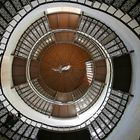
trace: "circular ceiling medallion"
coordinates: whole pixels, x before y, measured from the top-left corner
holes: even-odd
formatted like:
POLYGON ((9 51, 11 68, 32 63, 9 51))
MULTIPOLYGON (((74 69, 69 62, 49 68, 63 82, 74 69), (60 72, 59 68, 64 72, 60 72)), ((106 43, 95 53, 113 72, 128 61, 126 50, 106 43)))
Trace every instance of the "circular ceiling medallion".
POLYGON ((85 87, 83 88, 88 88, 90 84, 86 73, 86 61, 90 60, 91 58, 90 54, 88 52, 81 48, 75 45, 71 44, 60 43, 58 44, 52 45, 52 46, 48 48, 43 50, 43 53, 41 53, 40 60, 40 68, 39 66, 40 71, 40 75, 45 84, 49 87, 57 92, 64 92, 64 93, 68 92, 72 92, 78 88, 82 85, 85 87))

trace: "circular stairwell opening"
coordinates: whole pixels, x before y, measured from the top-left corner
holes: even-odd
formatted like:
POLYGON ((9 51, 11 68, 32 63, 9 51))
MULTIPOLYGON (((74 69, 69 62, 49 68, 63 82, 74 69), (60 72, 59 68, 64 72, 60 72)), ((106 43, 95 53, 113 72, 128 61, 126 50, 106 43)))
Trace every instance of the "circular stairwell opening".
MULTIPOLYGON (((50 47, 47 49, 43 50, 42 54, 41 54, 39 62, 40 64, 40 80, 42 79, 43 82, 49 87, 57 92, 64 92, 62 93, 72 92, 81 86, 82 86, 86 89, 88 88, 90 84, 88 81, 87 75, 86 72, 86 67, 85 63, 91 59, 91 57, 89 53, 79 47, 72 44, 60 43, 59 44, 55 44, 50 47)), ((92 75, 92 70, 91 73, 92 75)))
POLYGON ((56 13, 48 15, 48 19, 45 15, 33 23, 23 34, 20 39, 14 52, 15 56, 13 62, 13 81, 16 88, 18 92, 22 98, 27 104, 41 113, 57 117, 67 118, 68 117, 74 117, 84 112, 94 104, 100 96, 104 88, 104 84, 106 77, 106 67, 105 52, 100 48, 100 44, 82 32, 78 32, 77 29, 80 19, 80 15, 72 13, 56 13), (27 85, 24 87, 28 88, 27 93, 29 91, 28 98, 19 93, 25 92, 20 90, 20 86, 27 85), (58 21, 55 21, 57 17, 58 21), (36 99, 39 101, 36 103, 36 99), (44 105, 48 104, 47 107, 44 105), (60 112, 57 110, 62 110, 60 112), (86 100, 86 103, 83 101, 86 100))

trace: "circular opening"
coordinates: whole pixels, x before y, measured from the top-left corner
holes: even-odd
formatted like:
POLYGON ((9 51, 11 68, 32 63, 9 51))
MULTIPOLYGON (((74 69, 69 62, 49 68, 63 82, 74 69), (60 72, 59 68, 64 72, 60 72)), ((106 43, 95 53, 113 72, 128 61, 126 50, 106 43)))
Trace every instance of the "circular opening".
MULTIPOLYGON (((52 30, 45 32, 46 24, 48 22, 44 16, 32 24, 26 31, 22 36, 19 41, 16 48, 15 55, 13 63, 13 80, 16 86, 16 88, 19 94, 25 91, 29 92, 29 99, 26 98, 26 96, 22 96, 22 99, 33 108, 37 110, 42 113, 57 117, 71 117, 75 116, 84 112, 92 106, 97 100, 100 96, 104 88, 104 83, 106 79, 107 70, 106 67, 106 61, 104 56, 104 52, 100 47, 99 43, 89 36, 81 32, 77 32, 74 30, 67 27, 69 29, 64 29, 61 26, 60 29, 55 28, 52 30), (62 110, 68 108, 70 109, 70 112, 67 112, 67 116, 63 116, 63 112, 56 114, 58 108, 62 110), (19 77, 15 76, 17 72, 17 69, 19 69, 22 75, 19 77), (42 105, 37 104, 38 100, 42 105), (24 82, 26 90, 24 89, 24 82), (33 100, 37 98, 37 101, 33 100)), ((59 15, 61 18, 65 15, 61 14, 59 15)), ((57 15, 49 15, 51 16, 55 16, 57 15)), ((48 18, 51 20, 51 17, 48 18)), ((75 23, 73 26, 75 27, 75 23)))
POLYGON ((91 57, 89 53, 81 48, 75 45, 71 44, 62 43, 60 44, 61 43, 53 45, 52 46, 48 48, 43 50, 43 51, 40 55, 39 60, 40 66, 39 64, 40 74, 40 81, 42 80, 48 87, 56 91, 57 92, 62 92, 66 93, 67 92, 71 92, 75 90, 81 86, 81 85, 85 87, 83 88, 88 88, 89 84, 90 86, 86 72, 86 62, 91 59, 91 57))

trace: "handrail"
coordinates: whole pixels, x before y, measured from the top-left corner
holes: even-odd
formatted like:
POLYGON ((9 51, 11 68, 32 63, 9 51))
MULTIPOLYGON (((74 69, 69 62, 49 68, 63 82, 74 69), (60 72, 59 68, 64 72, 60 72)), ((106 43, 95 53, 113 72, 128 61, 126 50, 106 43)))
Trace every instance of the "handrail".
MULTIPOLYGON (((26 74, 27 80, 30 86, 35 93, 37 93, 37 95, 41 97, 43 99, 47 100, 52 103, 56 103, 55 102, 60 104, 64 104, 61 102, 59 102, 55 100, 56 101, 52 100, 54 101, 47 99, 49 98, 46 98, 40 94, 34 86, 30 77, 30 65, 32 58, 33 53, 32 55, 32 53, 37 46, 38 49, 38 46, 36 44, 45 37, 50 34, 52 33, 52 34, 56 32, 63 32, 64 31, 77 32, 72 30, 66 29, 64 30, 54 30, 49 32, 49 33, 42 36, 41 39, 38 40, 37 43, 35 43, 35 46, 34 44, 30 52, 27 60, 26 71, 27 73, 26 74)), ((103 50, 99 51, 99 53, 103 53, 105 55, 107 54, 103 51, 105 51, 105 49, 101 49, 103 50)), ((89 48, 81 47, 87 50, 89 53, 88 49, 89 48)), ((84 36, 88 37, 85 33, 84 36)), ((97 47, 100 48, 98 44, 97 45, 97 47)), ((71 105, 72 102, 67 103, 69 104, 70 103, 71 105)), ((91 38, 93 41, 93 37, 92 39, 90 36, 90 40, 91 38)), ((78 101, 73 101, 76 103, 78 101)), ((83 34, 81 32, 78 33, 83 34)), ((78 99, 79 102, 80 99, 78 99)), ((104 57, 107 58, 106 56, 104 57)), ((94 40, 95 41, 95 38, 94 40)), ((96 42, 97 43, 97 40, 96 42)))

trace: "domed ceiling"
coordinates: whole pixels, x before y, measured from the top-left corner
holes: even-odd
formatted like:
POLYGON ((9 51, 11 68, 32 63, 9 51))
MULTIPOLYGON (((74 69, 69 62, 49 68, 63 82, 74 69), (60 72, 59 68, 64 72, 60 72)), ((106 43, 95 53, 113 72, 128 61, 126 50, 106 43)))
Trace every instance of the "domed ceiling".
MULTIPOLYGON (((72 117, 77 116, 78 111, 75 103, 88 94, 89 90, 95 85, 94 82, 98 81, 101 83, 97 89, 93 99, 82 109, 81 113, 88 109, 92 105, 96 102, 103 90, 102 84, 104 84, 106 76, 106 64, 104 52, 98 47, 101 45, 94 40, 81 32, 77 33, 77 28, 79 28, 80 15, 73 13, 68 13, 64 12, 62 13, 56 13, 48 15, 48 17, 45 16, 38 20, 29 27, 22 36, 17 45, 15 52, 16 55, 13 62, 13 81, 15 85, 22 84, 27 81, 30 87, 34 92, 38 96, 45 99, 45 102, 51 102, 51 106, 50 110, 51 116, 60 117, 72 117), (89 42, 89 47, 84 43, 89 42), (62 110, 58 114, 58 110, 62 110), (100 85, 102 88, 100 91, 100 85), (21 67, 18 65, 22 65, 21 67), (20 77, 17 75, 21 75, 20 77)), ((27 103, 27 99, 22 99, 27 103)))

